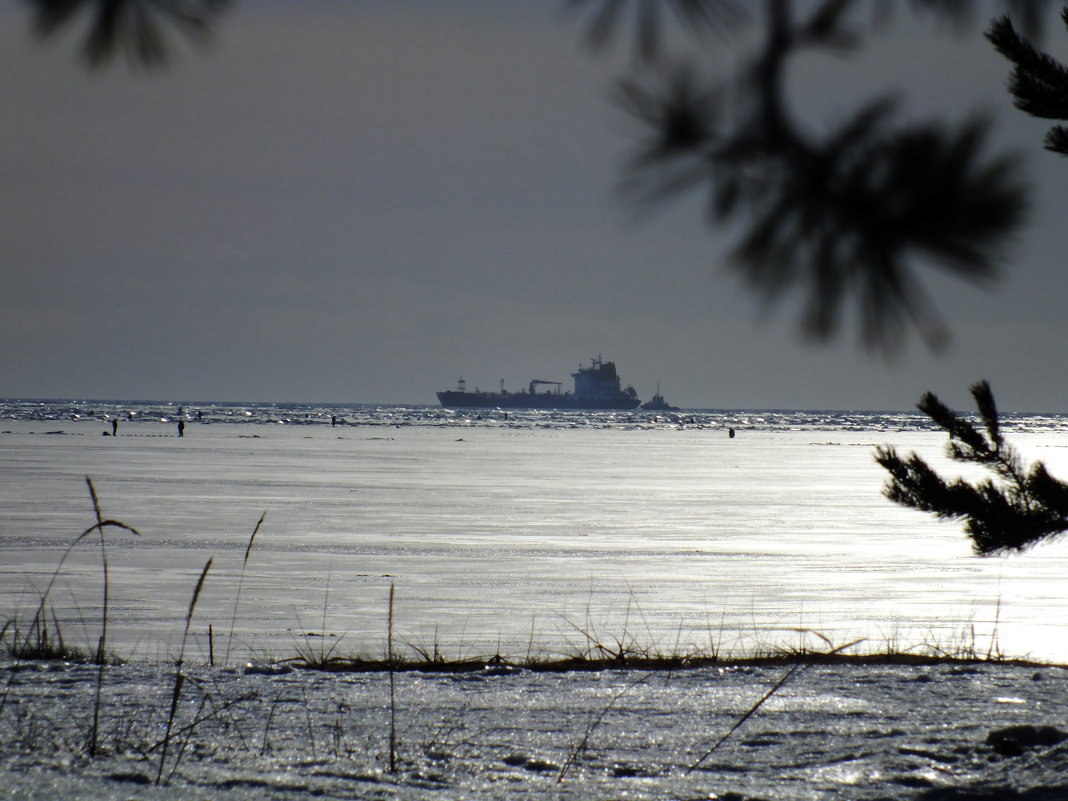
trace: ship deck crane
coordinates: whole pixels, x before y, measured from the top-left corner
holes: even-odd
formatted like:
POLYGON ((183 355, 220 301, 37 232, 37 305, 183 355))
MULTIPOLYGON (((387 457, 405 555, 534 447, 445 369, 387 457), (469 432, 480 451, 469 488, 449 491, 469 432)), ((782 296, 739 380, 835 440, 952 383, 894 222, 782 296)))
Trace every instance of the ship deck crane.
POLYGON ((559 390, 562 382, 537 379, 533 379, 529 385, 529 394, 535 394, 535 385, 545 384, 554 385, 557 387, 556 394, 559 394, 559 390))

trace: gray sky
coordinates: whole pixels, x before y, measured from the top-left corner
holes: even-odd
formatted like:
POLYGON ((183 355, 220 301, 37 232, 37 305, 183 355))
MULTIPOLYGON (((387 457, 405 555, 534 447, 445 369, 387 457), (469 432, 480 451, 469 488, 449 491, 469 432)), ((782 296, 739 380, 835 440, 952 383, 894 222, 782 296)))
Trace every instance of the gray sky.
MULTIPOLYGON (((608 100, 620 60, 593 54, 583 45, 579 21, 564 17, 557 1, 482 0, 277 3, 244 0, 222 19, 209 50, 182 52, 165 73, 132 73, 120 65, 94 74, 81 68, 72 36, 41 45, 33 40, 25 6, 6 3, 0 13, 0 96, 4 113, 0 141, 0 396, 429 403, 462 374, 471 386, 520 388, 533 377, 560 380, 597 353, 616 361, 622 377, 648 399, 659 382, 669 401, 687 407, 905 409, 929 388, 957 407, 970 408, 969 385, 988 378, 1003 409, 1068 412, 1068 334, 1064 261, 1068 239, 1059 198, 1068 181, 1068 161, 1040 149, 1046 125, 1014 111, 1004 89, 1009 67, 981 38, 982 19, 959 41, 933 35, 934 25, 899 20, 894 31, 848 63, 810 62, 794 73, 794 98, 811 125, 839 119, 873 90, 900 89, 909 114, 995 112, 997 142, 1025 149, 1035 191, 1030 223, 1010 253, 1003 279, 988 292, 925 272, 926 284, 955 336, 950 351, 932 356, 916 340, 893 362, 859 349, 851 329, 829 347, 801 342, 792 306, 768 313, 720 266, 729 238, 702 225, 698 203, 673 205, 639 224, 613 194, 632 128, 608 100)), ((1068 58, 1068 36, 1054 23, 1044 44, 1068 58)))

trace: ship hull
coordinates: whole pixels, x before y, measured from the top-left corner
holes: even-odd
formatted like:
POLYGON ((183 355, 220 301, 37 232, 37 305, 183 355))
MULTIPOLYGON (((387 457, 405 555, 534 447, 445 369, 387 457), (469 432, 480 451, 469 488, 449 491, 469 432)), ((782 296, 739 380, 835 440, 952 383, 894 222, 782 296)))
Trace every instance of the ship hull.
POLYGON ((635 408, 641 403, 638 399, 622 393, 620 397, 596 398, 581 398, 569 393, 506 393, 442 391, 436 393, 441 406, 459 408, 543 409, 606 410, 626 410, 635 408))

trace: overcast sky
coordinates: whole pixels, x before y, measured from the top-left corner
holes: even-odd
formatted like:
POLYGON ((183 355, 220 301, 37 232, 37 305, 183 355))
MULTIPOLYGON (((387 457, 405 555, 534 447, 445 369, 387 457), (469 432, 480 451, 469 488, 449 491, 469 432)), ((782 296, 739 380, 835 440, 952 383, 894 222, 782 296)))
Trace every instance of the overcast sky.
MULTIPOLYGON (((1040 149, 1046 125, 1014 111, 1004 89, 1009 67, 981 38, 982 19, 958 41, 907 19, 846 66, 816 62, 793 74, 795 107, 812 124, 839 119, 870 91, 899 89, 915 115, 994 112, 997 143, 1026 149, 1034 193, 1030 223, 1009 253, 1003 279, 989 292, 929 274, 927 284, 955 337, 950 351, 932 356, 916 340, 891 363, 859 348, 852 329, 828 347, 801 342, 790 306, 768 313, 720 265, 730 238, 703 225, 697 203, 676 205, 639 224, 613 193, 634 129, 608 99, 622 57, 598 56, 583 45, 581 25, 551 0, 405 0, 240 2, 219 23, 210 49, 183 51, 165 72, 85 71, 70 36, 41 45, 32 38, 27 7, 10 2, 0 12, 0 97, 0 397, 431 403, 462 374, 470 386, 522 388, 531 378, 562 380, 587 359, 603 353, 646 400, 659 384, 670 402, 690 408, 905 409, 930 389, 955 406, 970 409, 969 385, 988 377, 1004 410, 1068 411, 1068 338, 1063 189, 1068 186, 1068 161, 1040 149)), ((1047 49, 1068 58, 1068 37, 1057 23, 1047 32, 1047 49)))

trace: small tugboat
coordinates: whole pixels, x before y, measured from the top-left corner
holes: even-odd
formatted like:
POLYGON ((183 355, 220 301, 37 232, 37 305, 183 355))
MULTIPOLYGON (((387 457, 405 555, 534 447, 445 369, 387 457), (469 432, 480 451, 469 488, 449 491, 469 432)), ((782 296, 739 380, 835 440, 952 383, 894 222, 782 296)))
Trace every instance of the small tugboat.
POLYGON ((676 411, 680 408, 669 404, 661 393, 659 383, 656 392, 652 399, 642 404, 641 407, 643 410, 662 411, 676 411))
POLYGON ((641 402, 633 386, 622 387, 614 362, 603 362, 600 356, 591 360, 591 367, 580 367, 572 376, 574 383, 574 392, 560 392, 561 382, 541 379, 531 379, 528 389, 515 392, 505 391, 502 380, 500 392, 467 389, 465 380, 461 378, 457 389, 436 392, 439 402, 446 407, 489 408, 578 409, 583 410, 614 409, 636 409, 641 402), (541 392, 537 391, 538 385, 549 385, 556 388, 541 392))

